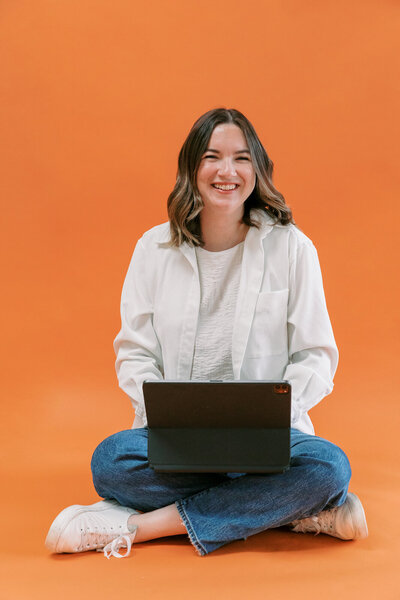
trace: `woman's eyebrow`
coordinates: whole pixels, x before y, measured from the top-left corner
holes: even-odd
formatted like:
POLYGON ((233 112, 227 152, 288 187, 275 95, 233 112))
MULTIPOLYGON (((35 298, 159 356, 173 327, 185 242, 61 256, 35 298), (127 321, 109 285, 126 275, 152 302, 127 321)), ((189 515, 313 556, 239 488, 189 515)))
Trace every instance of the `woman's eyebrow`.
MULTIPOLYGON (((247 153, 250 154, 250 151, 247 149, 243 149, 235 152, 235 154, 243 153, 247 153)), ((219 154, 220 152, 220 151, 215 149, 209 148, 204 152, 213 152, 219 154)))

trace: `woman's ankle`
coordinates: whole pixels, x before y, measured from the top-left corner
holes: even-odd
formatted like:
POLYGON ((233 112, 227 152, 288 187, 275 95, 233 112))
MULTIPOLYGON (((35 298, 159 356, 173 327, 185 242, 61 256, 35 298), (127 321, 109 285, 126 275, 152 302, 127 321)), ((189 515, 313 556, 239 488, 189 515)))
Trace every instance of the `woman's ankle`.
POLYGON ((131 515, 128 520, 128 529, 132 532, 137 525, 137 532, 134 539, 134 543, 156 539, 162 537, 186 534, 187 532, 186 528, 175 505, 173 504, 155 510, 144 513, 131 515))

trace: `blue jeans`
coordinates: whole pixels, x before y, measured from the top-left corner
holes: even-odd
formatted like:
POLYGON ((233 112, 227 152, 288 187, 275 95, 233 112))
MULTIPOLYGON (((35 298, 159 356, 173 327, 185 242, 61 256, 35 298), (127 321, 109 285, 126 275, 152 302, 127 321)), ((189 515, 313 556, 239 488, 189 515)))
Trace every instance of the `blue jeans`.
POLYGON ((122 431, 107 438, 97 447, 93 455, 91 465, 95 489, 101 497, 116 500, 122 505, 146 512, 174 503, 188 532, 189 539, 201 557, 233 541, 243 539, 268 529, 286 525, 297 519, 301 519, 342 504, 346 498, 351 471, 348 459, 342 450, 327 440, 291 429, 291 455, 290 470, 277 474, 210 473, 156 473, 149 465, 147 457, 148 427, 122 431))

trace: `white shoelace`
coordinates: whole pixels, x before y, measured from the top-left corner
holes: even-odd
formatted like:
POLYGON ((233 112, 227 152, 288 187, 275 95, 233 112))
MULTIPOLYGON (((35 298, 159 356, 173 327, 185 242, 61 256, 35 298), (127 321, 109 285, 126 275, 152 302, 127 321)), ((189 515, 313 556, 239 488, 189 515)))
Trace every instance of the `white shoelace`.
POLYGON ((333 508, 322 512, 317 515, 293 522, 294 527, 293 527, 292 531, 299 533, 313 532, 317 535, 322 532, 331 534, 334 530, 335 521, 337 510, 337 508, 333 508))
POLYGON ((317 535, 321 532, 321 527, 316 516, 313 516, 302 520, 294 521, 295 525, 292 529, 293 532, 300 533, 305 533, 309 532, 314 533, 317 535))
POLYGON ((120 536, 116 538, 106 545, 103 549, 99 548, 98 551, 102 551, 107 559, 110 559, 112 556, 116 558, 124 558, 130 555, 132 544, 137 532, 137 526, 135 531, 131 533, 120 536), (125 554, 119 553, 120 548, 125 548, 126 546, 126 550, 125 554))

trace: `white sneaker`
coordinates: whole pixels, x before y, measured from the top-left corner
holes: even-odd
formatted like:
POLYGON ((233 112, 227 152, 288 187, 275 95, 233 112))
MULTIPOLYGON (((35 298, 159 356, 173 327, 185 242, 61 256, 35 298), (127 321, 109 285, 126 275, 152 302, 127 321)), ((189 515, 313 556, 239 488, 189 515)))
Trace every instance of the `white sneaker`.
POLYGON ((93 550, 103 551, 107 558, 114 556, 120 558, 130 555, 131 544, 136 534, 137 526, 128 529, 127 521, 130 515, 140 513, 134 509, 122 506, 114 500, 104 500, 88 506, 80 505, 73 505, 63 510, 52 523, 46 538, 45 545, 53 553, 72 553, 93 550), (118 550, 122 547, 127 547, 125 555, 118 554, 118 550))
POLYGON ((317 515, 303 519, 293 521, 290 525, 293 531, 299 533, 312 532, 316 534, 322 533, 346 540, 362 539, 368 537, 368 529, 364 510, 360 500, 355 494, 349 493, 343 505, 322 512, 317 515))

